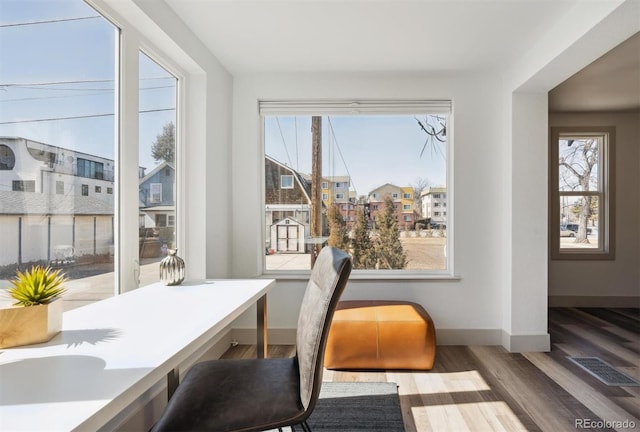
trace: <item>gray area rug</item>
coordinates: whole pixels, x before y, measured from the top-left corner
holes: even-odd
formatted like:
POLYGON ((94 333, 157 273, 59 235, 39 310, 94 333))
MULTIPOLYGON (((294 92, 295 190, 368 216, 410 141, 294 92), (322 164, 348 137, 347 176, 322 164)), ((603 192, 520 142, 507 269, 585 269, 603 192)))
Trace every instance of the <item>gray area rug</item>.
MULTIPOLYGON (((396 383, 342 382, 324 382, 321 389, 320 398, 313 412, 307 421, 313 432, 401 432, 405 431, 396 383)), ((295 431, 302 431, 302 426, 296 426, 295 431)))

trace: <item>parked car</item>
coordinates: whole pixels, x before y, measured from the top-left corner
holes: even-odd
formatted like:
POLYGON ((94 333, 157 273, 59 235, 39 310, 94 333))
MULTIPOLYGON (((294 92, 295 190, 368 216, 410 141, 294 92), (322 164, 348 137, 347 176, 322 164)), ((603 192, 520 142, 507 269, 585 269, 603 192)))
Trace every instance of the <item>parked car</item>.
POLYGON ((560 228, 560 237, 575 237, 577 233, 572 230, 569 230, 566 225, 561 225, 560 228))
MULTIPOLYGON (((579 226, 578 224, 567 224, 565 225, 567 229, 572 231, 576 233, 578 232, 579 226)), ((591 235, 592 231, 592 229, 588 227, 587 228, 587 235, 591 235)))

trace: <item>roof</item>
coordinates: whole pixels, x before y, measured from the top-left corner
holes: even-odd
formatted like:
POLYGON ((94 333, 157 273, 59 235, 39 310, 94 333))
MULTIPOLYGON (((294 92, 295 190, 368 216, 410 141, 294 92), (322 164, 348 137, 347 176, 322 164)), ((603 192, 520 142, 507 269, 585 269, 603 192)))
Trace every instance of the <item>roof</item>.
POLYGON ((421 193, 421 196, 425 196, 434 193, 446 193, 447 190, 446 187, 432 187, 424 189, 421 193))
POLYGON ((267 155, 266 154, 264 158, 274 163, 291 172, 297 180, 306 196, 309 201, 311 200, 311 182, 306 179, 305 176, 297 172, 297 171, 286 165, 267 155))
POLYGON ((175 206, 169 205, 159 205, 157 206, 149 206, 145 207, 143 206, 139 209, 142 211, 151 212, 155 211, 159 211, 166 212, 175 211, 175 206))
POLYGON ((114 215, 114 204, 89 196, 46 194, 31 192, 7 191, 0 191, 0 215, 26 215, 30 214, 41 215, 114 215))
POLYGON ((167 166, 171 168, 171 170, 175 171, 175 168, 172 163, 166 162, 168 161, 164 161, 158 165, 151 171, 139 180, 139 184, 142 184, 149 180, 152 177, 158 172, 167 166))

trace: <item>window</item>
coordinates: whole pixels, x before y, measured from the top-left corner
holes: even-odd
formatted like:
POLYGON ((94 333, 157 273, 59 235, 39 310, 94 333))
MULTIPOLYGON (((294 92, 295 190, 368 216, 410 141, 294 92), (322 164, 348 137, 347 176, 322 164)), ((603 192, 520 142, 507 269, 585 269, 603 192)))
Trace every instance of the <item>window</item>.
POLYGON ((444 254, 448 240, 446 233, 428 238, 399 231, 412 230, 413 214, 398 214, 402 209, 409 211, 413 208, 412 196, 413 183, 428 172, 432 182, 446 188, 449 147, 446 128, 451 108, 450 101, 327 101, 317 102, 260 101, 259 106, 263 122, 264 152, 267 158, 293 170, 306 184, 299 195, 280 195, 280 201, 274 202, 268 174, 265 180, 265 211, 264 240, 268 249, 273 249, 275 253, 264 257, 265 271, 308 270, 314 256, 339 224, 344 224, 348 239, 368 239, 371 243, 356 243, 352 240, 341 246, 354 252, 354 271, 413 271, 435 273, 450 273, 452 258, 444 254), (295 238, 304 237, 306 246, 283 267, 277 263, 278 253, 293 253, 285 247, 293 231, 280 230, 274 217, 277 207, 305 208, 310 216, 310 223, 296 226, 295 238), (354 196, 354 208, 330 213, 326 207, 330 197, 320 192, 331 184, 325 179, 333 179, 334 200, 345 200, 354 196), (394 243, 392 257, 382 246, 394 243), (389 164, 390 160, 402 160, 400 164, 389 164), (384 204, 389 197, 396 202, 384 204), (361 230, 365 235, 357 235, 355 230, 361 230), (361 145, 367 142, 366 151, 361 145), (323 188, 313 188, 314 183, 323 188))
MULTIPOLYGON (((153 226, 153 215, 135 205, 121 206, 115 214, 114 187, 125 202, 140 203, 141 185, 135 181, 125 185, 120 182, 121 175, 135 180, 140 165, 150 174, 165 160, 154 161, 150 146, 162 132, 165 124, 171 120, 176 127, 176 109, 177 80, 165 70, 162 77, 140 59, 136 65, 127 54, 127 61, 119 62, 123 43, 126 52, 135 52, 142 45, 149 46, 161 57, 164 52, 122 16, 120 29, 82 0, 31 0, 27 2, 7 2, 2 5, 2 69, 1 78, 3 91, 0 100, 0 137, 0 148, 0 185, 18 190, 36 192, 20 209, 11 208, 12 215, 0 214, 0 236, 4 240, 0 253, 0 286, 5 286, 17 267, 36 262, 63 262, 70 256, 64 251, 73 250, 77 261, 67 274, 72 280, 74 290, 65 296, 65 309, 88 303, 86 299, 96 299, 136 288, 136 275, 157 274, 135 268, 134 259, 116 260, 115 256, 140 249, 145 257, 139 264, 156 267, 161 258, 157 235, 168 240, 178 229, 161 230, 147 245, 138 242, 136 222, 153 226), (119 125, 128 130, 139 130, 139 137, 128 137, 126 144, 120 142, 119 125), (28 162, 18 177, 12 170, 17 160, 28 162), (49 212, 62 197, 66 193, 70 205, 58 206, 55 212, 49 212), (88 200, 89 188, 108 192, 88 200), (94 278, 100 278, 100 291, 95 290, 94 278), (21 220, 20 228, 11 233, 8 227, 18 226, 17 219, 21 220), (115 266, 120 266, 116 284, 115 266), (111 293, 101 288, 113 286, 111 293), (122 157, 116 162, 116 150, 122 157), (120 87, 120 82, 127 82, 127 87, 120 87), (128 31, 135 37, 126 37, 128 31)), ((173 183, 165 183, 164 198, 173 197, 175 165, 168 163, 173 183)))
POLYGON ((12 191, 29 192, 35 192, 35 181, 33 180, 13 180, 12 183, 12 191))
POLYGON ((615 127, 583 127, 563 128, 551 128, 550 156, 550 197, 551 201, 549 218, 551 243, 551 255, 553 259, 614 259, 613 217, 614 201, 614 165, 615 127))
POLYGON ((102 190, 101 186, 95 186, 95 193, 101 193, 101 189, 102 190))
POLYGON ((15 155, 13 151, 6 145, 0 145, 0 170, 12 170, 15 165, 15 155))
MULTIPOLYGON (((178 134, 176 105, 178 82, 175 76, 159 63, 144 52, 139 50, 138 55, 139 67, 138 88, 140 109, 138 115, 139 127, 139 141, 138 156, 141 166, 146 167, 148 176, 143 176, 142 185, 131 185, 131 192, 137 192, 141 187, 147 191, 140 193, 141 199, 152 205, 139 209, 144 215, 148 226, 155 226, 153 237, 144 239, 141 235, 139 241, 144 245, 139 251, 139 261, 148 265, 156 265, 166 254, 166 248, 173 249, 178 248, 175 228, 177 200, 176 194, 179 178, 176 174, 177 160, 177 138, 178 134), (159 203, 164 214, 156 214, 159 203)), ((158 272, 140 272, 140 285, 146 285, 160 280, 158 272)))
POLYGON ((281 178, 281 188, 284 189, 292 189, 294 186, 293 176, 291 175, 282 175, 281 178))
POLYGON ((78 158, 77 161, 77 175, 81 177, 91 178, 96 179, 104 179, 104 164, 100 162, 78 158))
POLYGON ((437 194, 433 194, 433 198, 435 199, 439 199, 441 196, 440 194, 436 193, 437 194))
POLYGON ((158 203, 162 202, 162 184, 160 183, 153 183, 151 184, 150 185, 150 200, 149 198, 150 203, 158 203))
POLYGON ((166 227, 167 225, 167 215, 163 214, 157 214, 155 217, 155 221, 156 227, 166 227))

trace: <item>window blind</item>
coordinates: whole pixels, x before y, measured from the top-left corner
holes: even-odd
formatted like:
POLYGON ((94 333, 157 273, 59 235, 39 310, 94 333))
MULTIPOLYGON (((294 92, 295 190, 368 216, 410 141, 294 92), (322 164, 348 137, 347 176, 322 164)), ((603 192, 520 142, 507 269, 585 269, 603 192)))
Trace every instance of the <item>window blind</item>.
POLYGON ((261 116, 272 115, 350 115, 373 114, 387 115, 400 114, 449 114, 452 109, 452 102, 447 100, 330 100, 259 100, 259 112, 261 116))

